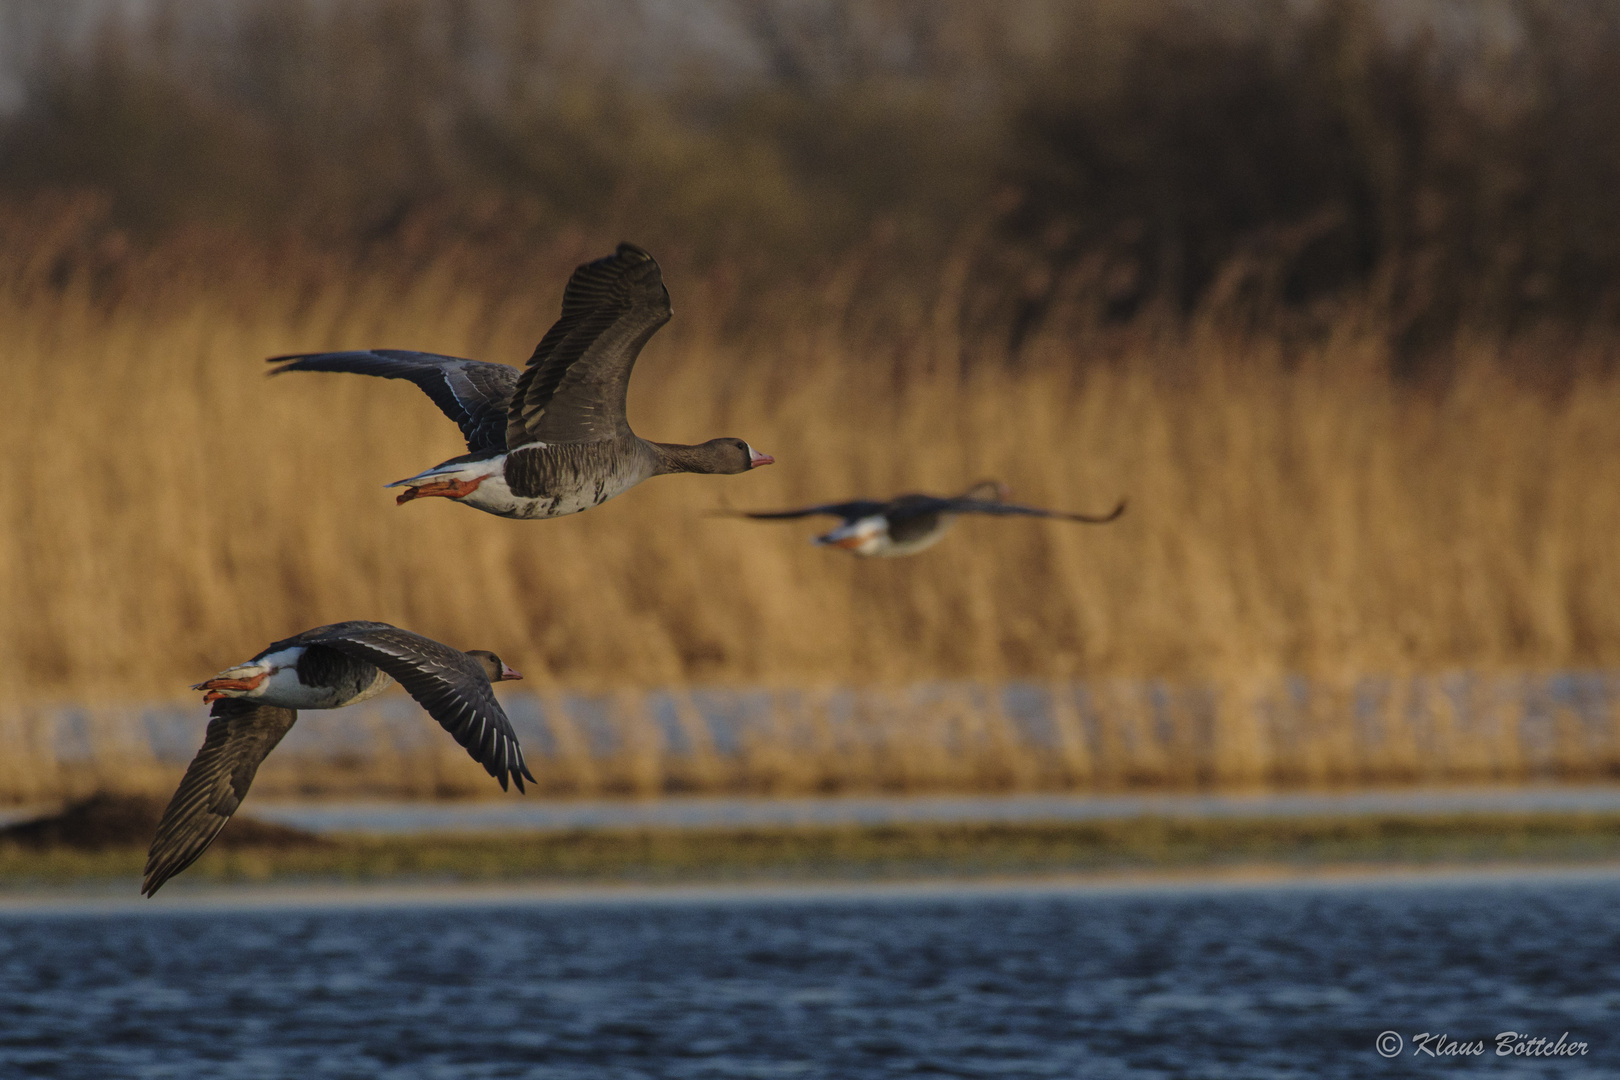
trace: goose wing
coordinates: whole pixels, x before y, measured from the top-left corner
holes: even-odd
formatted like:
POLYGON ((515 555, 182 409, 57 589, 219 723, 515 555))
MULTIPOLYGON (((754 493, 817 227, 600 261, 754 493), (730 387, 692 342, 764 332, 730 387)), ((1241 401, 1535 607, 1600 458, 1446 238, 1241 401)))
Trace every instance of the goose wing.
POLYGON ((836 515, 847 521, 851 521, 885 512, 889 504, 867 500, 857 500, 848 502, 774 511, 717 511, 720 515, 743 517, 759 520, 778 520, 797 519, 809 516, 827 514, 836 515))
POLYGON ((934 506, 927 510, 920 510, 916 512, 940 512, 958 514, 976 513, 997 516, 1028 516, 1095 524, 1105 524, 1113 521, 1122 515, 1127 504, 1123 499, 1107 515, 1087 515, 1026 506, 990 500, 970 498, 933 499, 934 506))
POLYGON ((534 780, 523 759, 516 734, 494 694, 487 675, 473 657, 431 639, 382 623, 338 624, 312 641, 374 665, 396 680, 437 721, 507 790, 509 779, 523 792, 525 779, 534 780))
POLYGON ((269 373, 273 375, 294 371, 349 372, 410 381, 422 389, 446 415, 456 422, 473 454, 506 450, 507 414, 521 373, 511 366, 414 351, 380 349, 374 350, 279 356, 268 361, 279 365, 269 373))
POLYGON ((260 764, 296 721, 297 713, 293 710, 228 698, 214 702, 203 745, 188 767, 179 787, 161 817, 145 866, 142 893, 151 897, 167 880, 187 868, 209 847, 244 799, 260 764))
POLYGON ((626 415, 626 392, 634 363, 645 342, 673 315, 657 262, 644 250, 627 243, 619 245, 615 255, 578 266, 565 289, 561 317, 541 340, 518 381, 507 418, 505 445, 512 450, 525 443, 594 442, 630 435, 626 415))
POLYGON ((312 628, 273 643, 258 655, 262 656, 296 646, 328 643, 334 637, 355 635, 374 630, 398 630, 391 624, 365 620, 350 620, 312 628))

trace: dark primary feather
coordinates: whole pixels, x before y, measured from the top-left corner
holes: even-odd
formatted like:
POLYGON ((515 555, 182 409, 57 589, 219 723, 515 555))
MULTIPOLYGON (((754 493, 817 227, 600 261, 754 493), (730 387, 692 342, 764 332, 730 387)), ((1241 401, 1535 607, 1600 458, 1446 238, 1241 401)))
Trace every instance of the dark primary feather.
POLYGON ((410 381, 419 387, 459 426, 471 452, 475 455, 506 450, 507 415, 521 372, 511 366, 414 351, 379 349, 273 357, 269 362, 279 364, 270 374, 300 371, 349 372, 410 381))
POLYGON ((763 520, 775 520, 796 519, 814 515, 826 514, 837 515, 849 522, 884 512, 890 504, 873 501, 853 501, 842 503, 821 505, 778 511, 739 511, 731 515, 763 520))
POLYGON ((941 512, 958 514, 973 513, 1000 516, 1029 516, 1096 524, 1110 523, 1122 515, 1126 507, 1125 501, 1121 500, 1114 509, 1105 515, 1089 515, 1031 507, 997 501, 963 498, 935 500, 939 505, 931 510, 919 510, 911 512, 941 512))
POLYGON ((518 382, 508 417, 505 444, 513 449, 530 442, 588 442, 630 436, 624 405, 632 368, 643 345, 673 315, 657 262, 647 252, 630 244, 620 244, 615 255, 577 267, 566 288, 560 318, 541 340, 518 382))
POLYGON ((253 659, 257 660, 292 647, 323 643, 334 637, 374 630, 390 630, 397 629, 390 624, 365 620, 350 620, 313 628, 274 642, 258 653, 253 659))
POLYGON ((163 814, 149 852, 141 892, 150 897, 169 879, 190 865, 207 849, 244 799, 260 764, 296 721, 297 713, 292 710, 229 698, 214 702, 203 745, 189 766, 180 785, 163 814))
POLYGON ((886 502, 862 500, 777 511, 756 511, 718 512, 726 516, 739 516, 763 520, 793 519, 822 514, 839 515, 846 523, 881 514, 892 521, 928 516, 973 513, 1007 516, 1031 516, 1098 524, 1108 523, 1118 518, 1124 511, 1126 504, 1123 500, 1107 515, 1096 516, 1049 510, 1007 503, 997 500, 962 497, 947 498, 911 493, 886 502))
POLYGON ((300 636, 306 644, 312 641, 373 664, 392 677, 507 790, 509 779, 523 792, 525 779, 535 780, 525 765, 514 730, 495 696, 486 673, 473 657, 425 637, 382 623, 344 623, 300 636))

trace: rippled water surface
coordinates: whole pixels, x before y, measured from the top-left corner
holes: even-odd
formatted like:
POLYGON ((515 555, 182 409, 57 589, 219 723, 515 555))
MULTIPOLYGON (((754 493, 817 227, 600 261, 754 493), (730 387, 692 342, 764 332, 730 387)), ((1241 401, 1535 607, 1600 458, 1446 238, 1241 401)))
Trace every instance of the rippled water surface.
POLYGON ((0 1077, 456 1077, 1326 1077, 1498 1075, 1583 1078, 1620 1075, 1620 880, 1612 879, 1093 891, 976 889, 903 895, 755 896, 406 905, 0 913, 0 1077), (1585 1058, 1542 1060, 1486 1055, 1451 1061, 1412 1056, 1410 1037, 1425 1030, 1473 1041, 1508 1029, 1591 1044, 1585 1058), (1386 1062, 1373 1047, 1386 1028, 1408 1040, 1400 1057, 1386 1062))

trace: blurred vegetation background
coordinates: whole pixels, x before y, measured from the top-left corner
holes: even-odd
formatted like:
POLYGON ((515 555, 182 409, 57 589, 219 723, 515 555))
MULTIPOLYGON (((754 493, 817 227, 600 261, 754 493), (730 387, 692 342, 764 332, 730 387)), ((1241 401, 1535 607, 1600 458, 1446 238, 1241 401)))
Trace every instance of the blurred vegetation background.
POLYGON ((517 0, 0 1, 0 310, 10 418, 0 429, 0 699, 163 697, 288 633, 339 618, 385 618, 465 647, 494 647, 542 685, 845 684, 952 678, 1219 678, 1236 688, 1282 676, 1611 667, 1620 662, 1620 427, 1620 7, 1596 0, 1124 2, 517 0), (335 347, 407 346, 520 364, 554 316, 568 270, 624 238, 661 260, 677 317, 648 347, 631 393, 632 421, 654 439, 742 435, 781 462, 755 478, 662 480, 575 520, 518 525, 443 504, 395 509, 381 485, 459 452, 452 427, 411 387, 339 376, 263 381, 262 356, 335 347), (1010 481, 1019 497, 1087 511, 1131 499, 1126 519, 1106 529, 976 522, 917 560, 858 563, 806 547, 808 529, 711 521, 700 509, 962 487, 987 474, 1010 481))
MULTIPOLYGON (((1051 320, 1115 324, 1157 307, 1182 317, 1204 306, 1320 332, 1345 304, 1372 305, 1385 320, 1401 368, 1444 371, 1459 327, 1519 332, 1551 322, 1612 324, 1620 262, 1620 13, 1603 0, 1377 3, 1372 0, 1020 3, 820 0, 737 1, 257 0, 70 0, 49 4, 0 4, 6 77, 0 126, 0 193, 13 204, 74 191, 96 201, 50 269, 55 282, 79 273, 117 278, 121 261, 184 233, 219 232, 252 249, 299 240, 362 264, 394 267, 453 248, 476 248, 491 286, 533 292, 531 253, 575 232, 591 241, 634 235, 678 268, 732 267, 741 288, 801 287, 859 257, 880 259, 902 295, 954 257, 968 293, 963 329, 1020 342, 1051 320)), ((889 290, 862 290, 876 309, 894 302, 889 290)))

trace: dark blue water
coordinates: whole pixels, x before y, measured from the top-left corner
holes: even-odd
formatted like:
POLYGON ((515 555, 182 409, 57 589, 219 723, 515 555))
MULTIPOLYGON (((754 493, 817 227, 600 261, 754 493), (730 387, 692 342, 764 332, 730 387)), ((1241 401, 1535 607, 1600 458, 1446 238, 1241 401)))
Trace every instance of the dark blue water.
POLYGON ((1222 888, 1104 892, 983 890, 916 895, 555 902, 0 914, 0 1077, 258 1078, 1051 1077, 1351 1077, 1471 1075, 1583 1078, 1620 1075, 1620 879, 1222 888), (1589 1043, 1584 1058, 1495 1057, 1494 1036, 1505 1029, 1589 1043), (1447 1060, 1412 1056, 1412 1035, 1436 1031, 1487 1043, 1484 1056, 1447 1060), (1373 1042, 1386 1028, 1402 1035, 1407 1047, 1394 1061, 1378 1057, 1373 1042))

